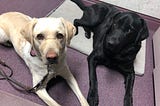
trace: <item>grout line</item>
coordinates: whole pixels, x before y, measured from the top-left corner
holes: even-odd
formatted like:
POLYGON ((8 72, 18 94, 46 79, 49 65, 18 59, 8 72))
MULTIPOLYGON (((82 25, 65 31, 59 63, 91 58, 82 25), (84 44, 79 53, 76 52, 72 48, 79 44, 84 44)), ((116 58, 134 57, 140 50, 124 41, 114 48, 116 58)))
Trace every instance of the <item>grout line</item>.
POLYGON ((45 17, 48 17, 57 9, 63 4, 65 0, 63 0, 63 2, 62 0, 58 6, 57 4, 57 7, 51 10, 45 17))

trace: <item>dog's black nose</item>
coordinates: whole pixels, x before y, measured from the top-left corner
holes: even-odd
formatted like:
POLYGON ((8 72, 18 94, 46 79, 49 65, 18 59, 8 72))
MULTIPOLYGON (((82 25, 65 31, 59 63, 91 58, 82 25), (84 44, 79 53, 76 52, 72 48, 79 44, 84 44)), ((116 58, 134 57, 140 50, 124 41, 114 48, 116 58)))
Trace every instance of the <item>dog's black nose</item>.
POLYGON ((50 65, 51 64, 57 64, 58 62, 58 57, 48 57, 47 59, 50 65))

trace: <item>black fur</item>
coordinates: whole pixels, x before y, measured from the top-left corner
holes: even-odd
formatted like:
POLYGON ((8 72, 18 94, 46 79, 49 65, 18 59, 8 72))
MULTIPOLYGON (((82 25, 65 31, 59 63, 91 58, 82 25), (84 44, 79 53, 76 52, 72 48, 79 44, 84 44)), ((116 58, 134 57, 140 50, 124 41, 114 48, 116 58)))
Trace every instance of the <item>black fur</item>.
POLYGON ((91 32, 93 32, 93 50, 89 56, 88 55, 89 78, 89 82, 90 86, 87 100, 88 100, 90 106, 97 106, 98 104, 98 85, 96 73, 96 69, 97 65, 104 65, 110 68, 118 70, 120 73, 124 75, 125 83, 125 88, 126 90, 124 100, 124 106, 132 106, 133 104, 132 95, 135 76, 134 68, 133 64, 137 54, 140 49, 141 45, 141 41, 145 39, 149 36, 148 31, 148 29, 145 21, 140 16, 135 13, 131 12, 122 12, 117 9, 113 6, 105 3, 100 3, 94 4, 90 6, 86 6, 79 0, 70 0, 76 3, 83 11, 83 15, 81 19, 75 19, 74 21, 74 25, 75 25, 77 29, 77 34, 78 32, 78 26, 80 26, 84 28, 86 37, 89 38, 91 37, 91 32))

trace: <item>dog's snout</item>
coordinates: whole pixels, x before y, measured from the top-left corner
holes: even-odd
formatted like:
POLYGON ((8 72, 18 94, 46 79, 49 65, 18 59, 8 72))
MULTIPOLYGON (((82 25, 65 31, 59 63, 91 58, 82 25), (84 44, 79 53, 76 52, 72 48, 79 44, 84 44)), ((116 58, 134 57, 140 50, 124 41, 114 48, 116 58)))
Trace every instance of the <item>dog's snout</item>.
POLYGON ((46 59, 48 60, 49 64, 54 64, 58 63, 58 55, 53 51, 48 51, 46 55, 46 59))

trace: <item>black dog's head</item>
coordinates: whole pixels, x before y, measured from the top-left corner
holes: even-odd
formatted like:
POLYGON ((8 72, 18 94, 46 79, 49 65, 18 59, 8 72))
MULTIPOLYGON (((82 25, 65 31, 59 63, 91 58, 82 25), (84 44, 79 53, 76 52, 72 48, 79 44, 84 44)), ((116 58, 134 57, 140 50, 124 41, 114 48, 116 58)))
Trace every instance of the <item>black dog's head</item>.
POLYGON ((148 37, 149 33, 148 34, 148 29, 145 21, 141 17, 134 13, 128 12, 124 12, 119 14, 114 17, 113 18, 110 22, 108 22, 109 27, 107 27, 106 37, 107 46, 110 48, 114 49, 113 50, 118 52, 119 50, 127 45, 132 44, 136 44, 140 43, 140 42, 148 37))

